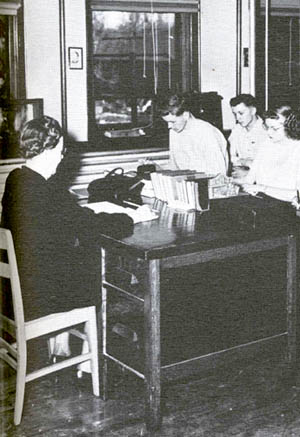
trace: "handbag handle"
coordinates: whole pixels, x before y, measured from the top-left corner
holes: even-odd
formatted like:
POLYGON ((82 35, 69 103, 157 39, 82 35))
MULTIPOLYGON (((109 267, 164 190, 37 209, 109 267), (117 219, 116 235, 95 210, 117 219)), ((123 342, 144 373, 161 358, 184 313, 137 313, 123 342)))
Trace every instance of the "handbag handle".
POLYGON ((112 169, 105 177, 107 178, 117 176, 122 176, 124 173, 124 169, 120 167, 119 167, 112 169))

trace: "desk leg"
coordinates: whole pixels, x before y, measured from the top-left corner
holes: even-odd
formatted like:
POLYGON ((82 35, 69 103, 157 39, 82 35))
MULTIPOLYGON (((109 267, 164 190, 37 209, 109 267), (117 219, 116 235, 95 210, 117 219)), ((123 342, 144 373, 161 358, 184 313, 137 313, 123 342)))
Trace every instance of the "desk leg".
POLYGON ((148 262, 148 270, 145 279, 145 288, 144 317, 145 323, 144 327, 145 335, 145 372, 146 403, 145 408, 146 424, 148 429, 155 430, 159 428, 161 423, 160 398, 161 394, 160 369, 160 260, 152 260, 148 262))
POLYGON ((290 366, 295 365, 296 359, 296 350, 297 344, 296 340, 297 324, 297 312, 296 308, 297 302, 296 272, 296 238, 291 234, 288 238, 287 261, 287 332, 288 336, 287 359, 290 366))
POLYGON ((100 376, 101 380, 100 389, 100 395, 103 400, 107 400, 108 396, 108 388, 107 359, 105 355, 106 351, 107 327, 107 291, 105 286, 103 286, 106 276, 106 250, 102 248, 101 251, 101 313, 101 337, 100 360, 100 376))

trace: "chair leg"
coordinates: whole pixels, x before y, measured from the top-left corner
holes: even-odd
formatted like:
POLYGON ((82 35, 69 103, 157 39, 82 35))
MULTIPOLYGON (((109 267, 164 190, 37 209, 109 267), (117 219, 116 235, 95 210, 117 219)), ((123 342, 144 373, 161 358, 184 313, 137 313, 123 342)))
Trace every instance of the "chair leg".
MULTIPOLYGON (((77 368, 78 369, 77 373, 77 377, 80 378, 81 378, 83 373, 92 373, 91 368, 91 360, 89 360, 80 363, 77 368)), ((91 351, 90 344, 89 340, 87 339, 88 340, 83 340, 81 354, 85 354, 91 351)), ((87 322, 85 322, 84 331, 87 336, 89 335, 88 333, 87 326, 87 322)))
POLYGON ((89 320, 86 324, 85 329, 88 336, 90 350, 92 355, 91 362, 92 381, 93 385, 93 393, 96 397, 100 395, 99 384, 99 377, 98 354, 98 349, 97 332, 96 315, 94 310, 89 320))
POLYGON ((14 424, 19 425, 21 421, 22 414, 24 401, 25 387, 26 379, 27 357, 27 351, 25 346, 23 351, 19 351, 18 361, 17 365, 16 386, 16 396, 15 400, 14 419, 14 424))

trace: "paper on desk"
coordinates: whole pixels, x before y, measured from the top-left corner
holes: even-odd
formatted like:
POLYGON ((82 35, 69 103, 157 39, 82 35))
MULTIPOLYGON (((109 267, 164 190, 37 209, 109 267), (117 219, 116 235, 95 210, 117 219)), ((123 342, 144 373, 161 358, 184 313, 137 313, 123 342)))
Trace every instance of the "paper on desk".
POLYGON ((107 201, 91 203, 82 206, 92 209, 95 213, 99 213, 103 212, 108 213, 124 213, 130 216, 133 220, 135 224, 141 222, 157 219, 159 215, 155 210, 155 212, 147 205, 143 205, 137 208, 138 209, 126 208, 121 206, 107 201))

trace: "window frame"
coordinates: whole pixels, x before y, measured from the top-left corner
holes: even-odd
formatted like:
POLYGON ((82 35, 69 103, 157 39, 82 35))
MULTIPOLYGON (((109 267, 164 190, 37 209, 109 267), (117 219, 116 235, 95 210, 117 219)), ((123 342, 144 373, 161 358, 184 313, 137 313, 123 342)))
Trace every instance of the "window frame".
MULTIPOLYGON (((290 90, 281 86, 279 81, 277 87, 280 91, 280 98, 277 97, 276 88, 274 84, 273 71, 280 71, 271 64, 272 56, 272 46, 271 41, 274 24, 271 22, 275 19, 284 18, 288 19, 295 18, 299 18, 298 29, 294 34, 298 33, 300 29, 300 3, 298 9, 291 5, 280 5, 272 4, 272 0, 265 1, 257 0, 253 0, 253 8, 256 12, 255 34, 256 45, 255 50, 255 93, 258 99, 260 108, 266 110, 275 105, 280 101, 289 102, 298 101, 300 94, 300 83, 295 85, 291 86, 290 90)), ((290 39, 290 50, 295 44, 294 40, 290 39)), ((289 65, 293 64, 292 58, 289 65)), ((292 33, 288 38, 292 38, 292 33)), ((292 78, 289 79, 292 83, 292 78)))
POLYGON ((11 98, 25 98, 24 49, 23 24, 23 8, 21 0, 11 0, 0 3, 0 15, 7 16, 8 22, 8 51, 9 73, 9 89, 11 98))
MULTIPOLYGON (((145 0, 90 0, 89 6, 87 10, 87 29, 89 29, 87 36, 88 55, 87 70, 88 106, 88 136, 89 142, 95 143, 96 137, 101 143, 101 150, 108 150, 115 151, 117 142, 121 151, 135 149, 138 144, 138 149, 152 148, 157 151, 157 147, 150 146, 149 138, 139 137, 139 141, 133 138, 127 139, 114 138, 109 141, 105 139, 103 134, 105 130, 124 129, 128 129, 135 128, 132 123, 119 125, 115 124, 104 124, 98 127, 95 120, 95 102, 98 98, 94 94, 94 75, 93 71, 94 65, 92 15, 95 10, 105 11, 146 12, 169 13, 188 13, 187 22, 182 24, 185 26, 190 43, 187 51, 184 37, 180 42, 181 46, 180 50, 185 56, 181 61, 178 69, 181 78, 182 88, 180 91, 190 91, 193 89, 199 92, 199 80, 198 41, 198 37, 192 38, 193 26, 197 26, 199 10, 198 0, 188 0, 184 2, 180 0, 155 0, 151 1, 145 0)), ((167 134, 167 128, 163 135, 165 146, 164 148, 168 149, 167 134)), ((149 137, 155 138, 156 129, 154 132, 149 137)))

